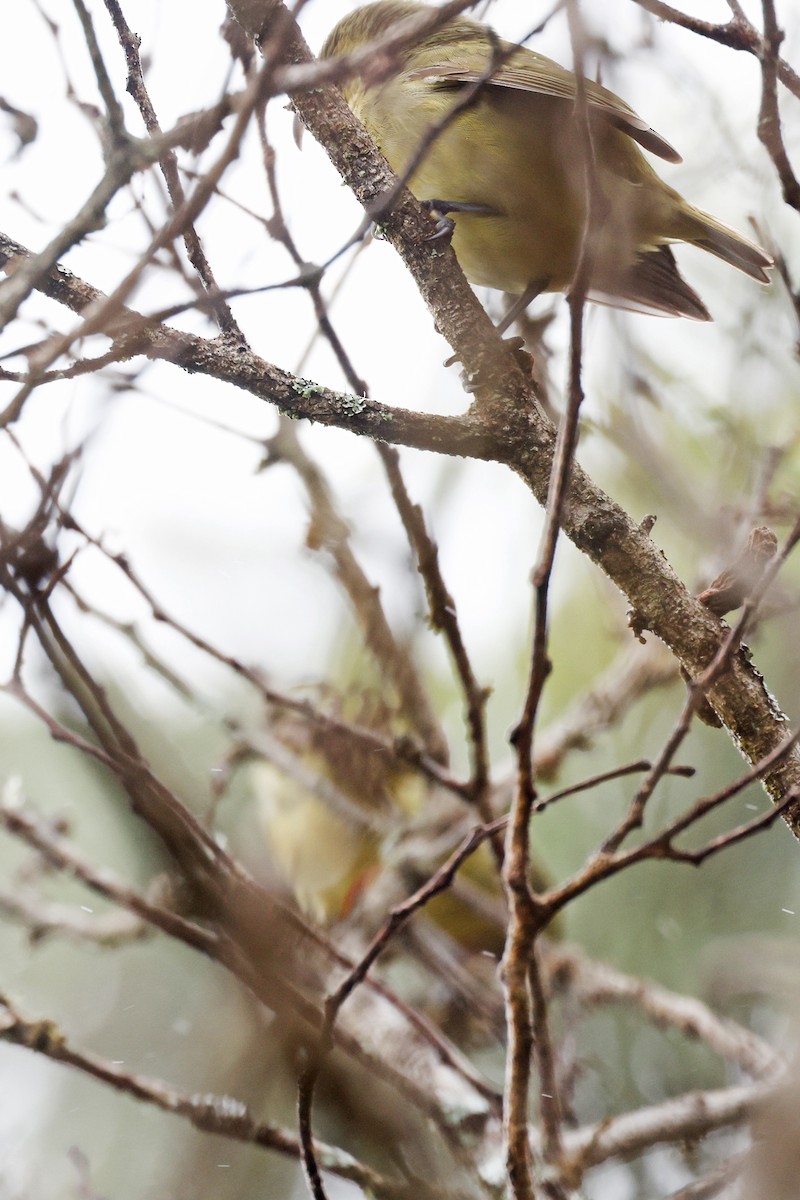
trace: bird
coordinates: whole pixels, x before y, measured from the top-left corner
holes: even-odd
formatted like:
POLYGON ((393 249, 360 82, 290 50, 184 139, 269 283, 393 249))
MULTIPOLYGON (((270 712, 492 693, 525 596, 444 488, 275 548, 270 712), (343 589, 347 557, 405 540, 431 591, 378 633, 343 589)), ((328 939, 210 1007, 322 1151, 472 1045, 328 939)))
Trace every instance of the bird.
MULTIPOLYGON (((390 709, 372 692, 355 690, 335 701, 336 724, 316 726, 296 715, 285 714, 270 724, 270 760, 258 759, 248 764, 249 789, 255 803, 255 814, 277 880, 294 896, 301 911, 317 925, 327 926, 356 917, 368 923, 388 895, 412 894, 464 839, 474 815, 460 802, 425 781, 418 772, 356 737, 341 718, 345 713, 357 729, 369 729, 391 740, 400 727, 390 709)), ((498 869, 488 842, 483 842, 462 866, 452 887, 428 900, 424 912, 431 922, 466 955, 486 953, 501 957, 508 922, 498 869)), ((530 880, 535 892, 546 892, 554 883, 538 853, 531 856, 530 880)), ((561 936, 558 916, 547 929, 550 937, 561 936)))
MULTIPOLYGON (((589 298, 615 307, 711 321, 706 305, 680 273, 670 245, 681 242, 698 246, 764 284, 773 260, 760 247, 684 199, 654 171, 643 149, 672 164, 681 156, 619 97, 598 83, 584 80, 587 119, 581 116, 576 75, 549 58, 501 39, 485 24, 460 15, 400 49, 396 73, 375 83, 365 72, 346 74, 340 86, 347 104, 366 127, 391 166, 450 233, 456 257, 470 282, 517 296, 515 316, 540 292, 570 292, 582 250, 588 208, 589 298), (593 163, 587 175, 584 131, 588 122, 593 163)), ((410 0, 379 0, 348 13, 328 35, 320 54, 325 60, 349 54, 383 37, 392 28, 431 9, 410 0)))

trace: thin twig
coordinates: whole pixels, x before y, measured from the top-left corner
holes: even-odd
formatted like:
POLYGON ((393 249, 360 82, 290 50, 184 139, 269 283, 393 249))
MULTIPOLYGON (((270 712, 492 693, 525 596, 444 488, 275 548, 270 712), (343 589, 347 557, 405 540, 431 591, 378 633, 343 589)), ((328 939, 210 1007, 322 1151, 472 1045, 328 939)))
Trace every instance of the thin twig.
MULTIPOLYGON (((632 0, 637 4, 660 19, 664 20, 735 50, 749 52, 763 62, 764 54, 764 42, 759 32, 746 18, 740 7, 736 6, 733 19, 724 24, 717 24, 687 14, 660 0, 632 0)), ((777 68, 779 80, 800 100, 800 77, 789 64, 782 59, 777 59, 777 68)))
MULTIPOLYGON (((385 468, 394 500, 416 559, 417 568, 424 581, 432 627, 442 633, 449 649, 465 697, 471 761, 470 797, 485 824, 495 818, 488 796, 489 768, 486 723, 486 707, 489 691, 478 683, 463 639, 454 601, 441 573, 437 547, 427 530, 421 508, 412 503, 401 475, 397 450, 378 442, 378 450, 385 468)), ((498 841, 496 848, 500 850, 498 858, 502 862, 502 849, 498 841)))
POLYGON ((779 66, 779 48, 784 36, 777 23, 774 0, 762 0, 762 7, 764 26, 763 48, 761 53, 762 93, 757 129, 758 136, 771 158, 779 177, 785 202, 800 213, 800 184, 791 166, 782 133, 777 93, 777 82, 779 66))
POLYGON ((449 755, 446 739, 427 692, 409 652, 400 645, 394 635, 383 607, 378 590, 370 583, 352 548, 347 526, 336 510, 330 486, 321 468, 304 450, 293 427, 285 422, 269 444, 270 457, 289 462, 297 472, 307 492, 313 515, 313 538, 317 545, 326 549, 333 558, 337 577, 347 593, 366 643, 377 663, 396 688, 403 716, 421 737, 428 755, 446 765, 449 755))
POLYGON ((771 1094, 771 1089, 759 1084, 706 1091, 689 1092, 661 1103, 617 1116, 608 1117, 596 1124, 564 1132, 565 1172, 579 1180, 587 1170, 611 1159, 630 1160, 660 1144, 675 1145, 696 1143, 708 1134, 725 1128, 744 1124, 771 1094))
POLYGON ((610 1003, 625 1004, 638 1010, 656 1026, 674 1028, 692 1041, 701 1040, 716 1054, 745 1071, 754 1079, 764 1082, 772 1081, 785 1069, 780 1055, 762 1038, 732 1020, 719 1016, 700 1000, 671 991, 652 981, 623 973, 606 963, 594 960, 578 947, 548 942, 542 951, 549 987, 558 991, 567 990, 570 997, 589 1007, 610 1003))
POLYGON ((334 991, 327 997, 324 1007, 324 1019, 315 1045, 308 1050, 308 1060, 298 1079, 298 1123, 306 1173, 315 1200, 327 1200, 313 1148, 312 1113, 315 1091, 320 1074, 333 1045, 333 1034, 342 1006, 366 977, 373 964, 408 921, 434 897, 448 888, 460 867, 473 852, 503 824, 502 819, 493 826, 477 826, 466 837, 461 845, 427 882, 405 901, 393 909, 365 952, 334 991))
MULTIPOLYGON (((117 32, 118 38, 126 59, 128 71, 127 90, 136 102, 148 133, 152 137, 161 137, 162 131, 145 82, 139 52, 140 40, 129 27, 118 0, 103 0, 117 32)), ((240 344, 245 340, 228 304, 222 299, 211 268, 193 222, 187 221, 181 230, 188 257, 209 296, 212 309, 222 331, 240 344)), ((165 180, 174 211, 186 204, 186 196, 181 180, 175 153, 169 148, 159 157, 159 165, 165 180)))
POLYGON ((713 795, 696 802, 690 809, 642 844, 627 851, 608 849, 607 840, 566 883, 542 898, 560 908, 593 885, 597 879, 609 877, 637 862, 653 859, 681 861, 697 865, 706 857, 769 826, 796 803, 797 793, 792 786, 781 799, 757 818, 723 835, 696 851, 683 851, 673 846, 675 838, 710 812, 738 793, 791 754, 800 737, 800 731, 786 738, 749 771, 713 795))
MULTIPOLYGON (((72 1045, 53 1021, 25 1019, 6 996, 0 996, 0 1039, 36 1052, 56 1062, 72 1067, 123 1094, 189 1121, 198 1130, 260 1147, 296 1159, 300 1158, 300 1146, 297 1138, 281 1127, 256 1121, 244 1103, 229 1096, 191 1095, 161 1081, 124 1070, 118 1065, 72 1045)), ((337 1147, 317 1142, 315 1151, 322 1168, 386 1200, 414 1200, 417 1184, 386 1178, 337 1147)))

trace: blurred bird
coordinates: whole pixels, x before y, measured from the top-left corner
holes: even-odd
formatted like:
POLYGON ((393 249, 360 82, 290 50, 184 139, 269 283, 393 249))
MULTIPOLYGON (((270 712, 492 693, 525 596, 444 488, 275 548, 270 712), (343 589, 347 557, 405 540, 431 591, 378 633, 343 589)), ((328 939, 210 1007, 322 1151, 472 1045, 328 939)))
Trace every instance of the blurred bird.
MULTIPOLYGON (((258 819, 278 871, 304 912, 320 924, 332 924, 353 916, 362 923, 383 922, 386 905, 399 902, 427 880, 457 846, 476 819, 460 801, 429 784, 416 771, 354 736, 346 727, 315 725, 287 714, 272 725, 272 733, 291 754, 282 763, 259 760, 250 766, 251 788, 256 799, 258 819)), ((464 863, 451 887, 427 903, 424 913, 467 955, 485 952, 498 958, 503 949, 507 919, 498 868, 487 842, 464 863)), ((339 709, 353 725, 391 736, 397 722, 375 696, 352 697, 339 709)), ((552 881, 535 861, 530 876, 535 891, 546 890, 552 881)))
MULTIPOLYGON (((450 221, 453 248, 469 281, 520 297, 514 316, 538 293, 570 290, 584 237, 589 189, 575 75, 546 57, 500 39, 487 25, 459 16, 400 51, 400 69, 389 79, 374 85, 357 74, 345 79, 341 87, 348 103, 401 178, 410 170, 408 186, 440 219, 450 221)), ((592 261, 589 298, 623 308, 710 320, 705 304, 679 274, 669 243, 686 242, 698 246, 765 284, 772 261, 763 250, 688 202, 659 178, 638 147, 673 163, 681 160, 676 151, 613 92, 587 80, 585 86, 595 185, 588 242, 592 261)), ((322 58, 348 55, 387 33, 392 27, 427 10, 427 5, 399 0, 384 0, 355 10, 338 23, 321 49, 322 58)))

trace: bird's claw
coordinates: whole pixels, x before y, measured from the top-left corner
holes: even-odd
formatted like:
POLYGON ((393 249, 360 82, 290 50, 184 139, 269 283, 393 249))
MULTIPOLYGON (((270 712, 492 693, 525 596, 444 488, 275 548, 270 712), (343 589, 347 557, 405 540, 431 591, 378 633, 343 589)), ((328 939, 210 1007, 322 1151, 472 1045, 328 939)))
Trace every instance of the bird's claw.
POLYGON ((454 220, 443 213, 431 208, 431 215, 435 220, 435 227, 433 232, 428 235, 425 240, 431 242, 443 239, 450 239, 455 231, 455 224, 454 220))
POLYGON ((425 240, 433 241, 452 236, 455 229, 455 222, 449 214, 454 213, 461 213, 477 215, 497 215, 497 211, 486 205, 438 199, 421 200, 422 206, 428 211, 435 223, 434 231, 425 240))

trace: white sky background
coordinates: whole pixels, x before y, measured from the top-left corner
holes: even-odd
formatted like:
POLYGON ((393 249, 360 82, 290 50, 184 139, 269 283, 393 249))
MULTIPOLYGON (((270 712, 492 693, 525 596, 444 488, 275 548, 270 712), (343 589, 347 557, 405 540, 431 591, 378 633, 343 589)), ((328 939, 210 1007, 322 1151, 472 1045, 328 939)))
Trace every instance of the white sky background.
MULTIPOLYGON (((167 608, 224 649, 265 667, 281 683, 317 677, 338 612, 322 567, 302 552, 306 502, 287 467, 256 475, 259 447, 193 418, 201 415, 257 438, 269 435, 275 424, 270 406, 221 384, 157 364, 143 374, 140 390, 116 396, 101 375, 38 390, 15 429, 34 462, 42 467, 96 427, 75 506, 81 520, 127 554, 167 608)), ((666 26, 658 26, 654 52, 643 50, 605 79, 684 154, 683 166, 658 165, 665 177, 695 202, 745 232, 749 213, 770 213, 786 250, 793 215, 783 212, 773 171, 751 128, 760 84, 756 60, 666 26)), ((528 572, 535 553, 539 514, 527 491, 503 468, 473 463, 457 474, 453 462, 403 451, 411 495, 425 505, 478 669, 492 676, 519 653, 529 606, 528 572)), ((39 138, 18 157, 13 132, 0 121, 0 156, 4 161, 0 228, 36 251, 81 207, 102 171, 96 135, 85 115, 69 100, 59 49, 32 2, 18 0, 12 35, 0 43, 1 93, 40 121, 39 138)), ((784 379, 787 363, 730 363, 728 331, 746 315, 748 337, 763 323, 785 322, 784 346, 792 344, 788 306, 709 256, 687 250, 681 264, 717 318, 717 326, 592 310, 589 323, 586 415, 599 421, 609 400, 619 402, 609 333, 620 320, 640 343, 653 346, 688 384, 670 393, 686 420, 701 420, 692 375, 721 403, 760 404, 759 422, 769 421, 769 395, 784 379)), ((374 399, 446 414, 464 410, 467 401, 454 370, 441 367, 449 348, 436 336, 412 282, 389 245, 376 243, 363 254, 333 311, 334 322, 374 399)), ((151 63, 147 82, 162 128, 213 101, 225 83, 230 58, 217 32, 225 11, 219 0, 128 0, 123 9, 151 63)), ((398 620, 412 609, 407 552, 371 445, 338 430, 303 429, 306 445, 324 461, 367 567, 398 620)), ((294 147, 291 116, 278 100, 270 109, 269 132, 276 148, 285 213, 306 259, 325 260, 357 226, 361 211, 311 137, 294 147)), ((293 276, 293 265, 257 222, 219 201, 198 223, 212 267, 222 287, 257 287, 293 276)), ((234 310, 256 352, 288 369, 296 369, 312 328, 311 303, 300 289, 267 292, 235 302, 234 310)), ((140 177, 112 204, 108 226, 71 251, 65 264, 94 285, 110 290, 131 266, 146 237, 131 195, 153 197, 153 180, 140 177)), ((43 1, 45 11, 60 22, 58 42, 79 100, 97 104, 93 72, 72 5, 43 1)), ((587 27, 611 34, 617 50, 638 44, 647 17, 629 0, 584 0, 587 27)), ((265 217, 271 213, 256 140, 252 135, 222 187, 265 217)), ((25 468, 5 438, 0 438, 0 512, 23 521, 36 497, 25 468)), ((142 611, 109 570, 86 554, 73 575, 120 616, 142 611)), ((124 92, 125 62, 100 0, 90 4, 106 62, 134 135, 142 130, 137 110, 124 92)), ((503 35, 521 38, 552 6, 496 0, 489 17, 503 35)), ((182 300, 187 294, 174 274, 151 269, 131 302, 146 312, 182 300)), ((351 0, 310 0, 300 21, 314 50, 351 0)), ((345 386, 330 352, 320 343, 301 373, 328 386, 345 386)), ((563 16, 531 44, 568 65, 571 53, 563 16)), ((69 328, 70 316, 34 298, 23 310, 69 328)), ((603 444, 590 437, 580 449, 584 461, 602 474, 603 444)), ((694 15, 725 21, 726 4, 692 4, 694 15)), ((562 305, 553 341, 564 351, 567 309, 562 305)), ((208 333, 204 319, 190 314, 176 322, 208 333)), ((0 340, 0 353, 18 343, 19 328, 0 340)), ((564 379, 563 357, 552 366, 557 384, 564 379)), ((207 167, 218 150, 215 143, 197 167, 207 167)), ((3 404, 15 389, 2 384, 3 404)), ((562 569, 574 557, 562 550, 562 569)), ((111 639, 105 653, 120 653, 111 639)))

